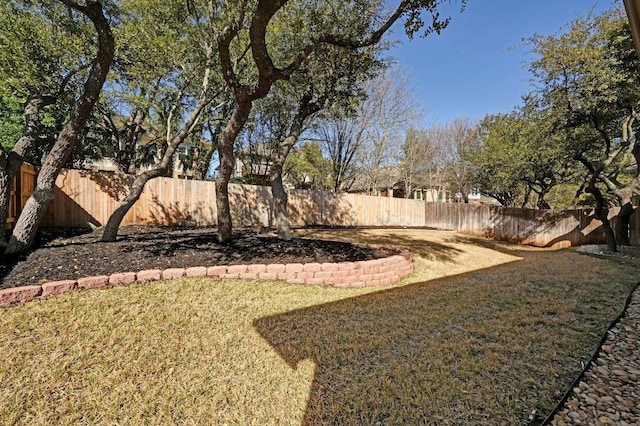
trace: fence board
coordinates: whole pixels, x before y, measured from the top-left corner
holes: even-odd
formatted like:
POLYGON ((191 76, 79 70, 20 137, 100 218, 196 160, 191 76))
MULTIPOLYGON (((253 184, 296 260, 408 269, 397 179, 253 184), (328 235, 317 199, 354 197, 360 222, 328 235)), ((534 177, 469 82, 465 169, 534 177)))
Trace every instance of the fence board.
MULTIPOLYGON (((460 232, 541 246, 561 245, 565 246, 605 242, 600 222, 594 219, 592 211, 584 210, 553 211, 512 209, 473 204, 430 202, 353 194, 336 194, 331 192, 291 190, 289 194, 289 214, 293 226, 413 226, 456 230, 460 232)), ((114 173, 71 170, 64 170, 57 179, 56 196, 45 217, 43 226, 86 226, 89 222, 97 226, 104 225, 120 200, 124 197, 133 177, 114 173)), ((214 182, 166 178, 157 178, 149 182, 139 200, 123 220, 123 225, 191 225, 208 226, 217 224, 217 212, 214 182)), ((270 187, 231 184, 229 190, 234 226, 271 227, 273 223, 270 187)), ((633 244, 640 244, 640 212, 635 212, 631 221, 631 239, 633 244)), ((611 217, 615 216, 617 209, 611 209, 611 217)))
POLYGON ((10 192, 9 205, 7 219, 7 229, 12 229, 15 225, 16 221, 26 202, 35 188, 37 173, 37 169, 33 166, 29 164, 23 163, 17 176, 13 180, 10 192))
POLYGON ((18 215, 18 211, 20 206, 17 200, 17 186, 18 188, 17 178, 14 178, 11 183, 11 187, 9 197, 9 201, 7 217, 6 222, 6 228, 9 229, 13 228, 17 219, 18 215))

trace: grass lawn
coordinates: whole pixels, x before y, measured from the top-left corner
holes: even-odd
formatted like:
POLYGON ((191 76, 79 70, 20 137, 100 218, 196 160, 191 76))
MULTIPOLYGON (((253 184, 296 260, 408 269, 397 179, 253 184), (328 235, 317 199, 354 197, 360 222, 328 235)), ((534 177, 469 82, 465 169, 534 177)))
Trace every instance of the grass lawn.
POLYGON ((321 231, 318 236, 398 245, 412 250, 416 271, 397 286, 379 289, 338 289, 289 285, 277 282, 224 281, 192 279, 119 287, 103 291, 78 291, 0 311, 0 424, 190 424, 199 425, 434 424, 525 425, 532 409, 551 410, 593 352, 609 322, 622 310, 627 295, 640 276, 638 265, 588 257, 571 250, 534 249, 484 240, 444 231, 417 230, 321 231))

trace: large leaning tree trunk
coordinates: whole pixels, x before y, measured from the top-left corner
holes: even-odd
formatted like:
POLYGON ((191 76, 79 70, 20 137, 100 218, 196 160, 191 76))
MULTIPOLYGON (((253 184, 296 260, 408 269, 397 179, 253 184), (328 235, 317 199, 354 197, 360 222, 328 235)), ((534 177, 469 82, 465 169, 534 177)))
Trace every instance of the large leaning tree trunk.
POLYGON ((596 187, 594 181, 592 180, 585 190, 588 193, 593 194, 595 201, 595 205, 594 214, 596 218, 601 221, 606 238, 607 248, 613 252, 617 252, 617 243, 615 235, 608 217, 609 210, 607 207, 606 201, 603 196, 599 188, 596 187))
MULTIPOLYGON (((578 158, 594 177, 605 184, 609 193, 615 196, 621 207, 615 222, 615 232, 611 230, 615 243, 622 245, 630 245, 630 218, 636 209, 632 203, 632 195, 640 193, 640 145, 633 129, 634 124, 637 119, 635 109, 630 107, 629 113, 622 122, 621 136, 618 145, 614 147, 613 141, 609 135, 603 128, 598 121, 594 120, 596 129, 602 137, 606 150, 606 157, 602 162, 589 165, 583 155, 578 158), (635 170, 632 180, 622 186, 615 177, 616 173, 604 174, 606 170, 629 149, 635 161, 635 170)), ((593 186, 593 179, 587 191, 588 193, 593 186)), ((605 226, 605 231, 609 240, 609 232, 605 226)), ((614 251, 612 244, 608 243, 609 248, 614 251)), ((596 205, 600 202, 596 199, 596 205)))
POLYGON ((192 113, 188 122, 178 134, 172 138, 165 151, 161 160, 154 168, 145 171, 137 175, 130 187, 127 195, 118 205, 109 218, 103 233, 102 241, 107 242, 116 240, 118 231, 122 221, 131 208, 140 197, 146 185, 146 183, 155 178, 167 175, 169 168, 172 164, 173 157, 177 148, 188 136, 196 124, 197 118, 206 104, 200 103, 192 113))
POLYGON ((27 101, 24 108, 25 120, 25 125, 23 133, 9 153, 0 147, 0 246, 6 246, 6 225, 8 214, 12 182, 14 178, 19 172, 25 157, 33 145, 34 145, 39 133, 40 123, 40 112, 45 106, 53 104, 57 98, 50 96, 32 96, 27 101))
MULTIPOLYGON (((199 118, 205 108, 209 105, 213 98, 208 95, 209 79, 211 74, 211 70, 208 66, 205 70, 202 83, 202 91, 198 103, 182 128, 174 137, 167 141, 167 147, 160 162, 154 168, 145 171, 137 175, 130 187, 127 195, 118 205, 107 221, 101 240, 105 242, 116 241, 118 230, 124 218, 131 208, 140 197, 146 185, 146 183, 155 178, 167 175, 169 168, 172 164, 173 157, 177 148, 193 131, 197 124, 199 118)), ((170 129, 171 113, 167 123, 167 129, 170 129)))
POLYGON ((615 232, 617 241, 620 245, 627 246, 631 246, 630 237, 630 216, 634 213, 635 209, 631 202, 630 197, 621 207, 616 219, 615 226, 615 232))
POLYGON ((615 232, 616 240, 620 245, 627 246, 631 246, 630 237, 630 218, 636 209, 632 203, 632 198, 634 191, 638 191, 640 188, 640 176, 636 176, 633 180, 623 188, 619 188, 607 177, 602 178, 610 192, 615 195, 620 205, 620 210, 616 216, 615 225, 615 232))
POLYGON ((250 19, 246 16, 249 9, 244 2, 239 2, 236 12, 231 18, 218 38, 218 53, 223 77, 234 98, 234 111, 218 142, 218 151, 220 166, 216 179, 216 199, 218 222, 218 242, 228 242, 232 237, 232 221, 228 195, 228 185, 235 162, 233 148, 235 140, 245 124, 251 111, 253 102, 266 96, 275 82, 279 80, 288 80, 300 67, 319 45, 325 44, 354 49, 375 45, 397 20, 406 15, 408 22, 406 29, 408 33, 412 34, 423 25, 420 12, 427 10, 431 13, 433 20, 429 30, 438 32, 447 25, 448 20, 440 21, 439 16, 435 9, 440 4, 440 0, 401 1, 376 30, 364 35, 358 34, 348 39, 332 34, 320 34, 292 54, 292 61, 284 67, 276 67, 269 51, 266 40, 267 28, 275 14, 289 2, 285 0, 259 0, 255 6, 250 19), (237 38, 246 20, 250 20, 249 29, 249 47, 253 63, 257 72, 257 79, 251 83, 242 83, 236 70, 236 66, 232 60, 230 46, 232 41, 237 38))
POLYGON ((640 144, 633 131, 632 126, 635 121, 635 114, 633 114, 623 123, 622 140, 628 142, 622 145, 623 149, 630 145, 632 147, 631 152, 635 162, 635 170, 632 180, 622 187, 612 179, 606 176, 602 178, 610 193, 614 194, 620 203, 620 210, 616 218, 615 227, 615 233, 618 243, 625 246, 631 245, 630 238, 630 218, 636 209, 632 203, 632 198, 633 194, 640 194, 640 144))
POLYGON ((70 118, 61 131, 55 143, 42 165, 33 194, 28 200, 17 222, 6 250, 7 254, 23 252, 31 246, 40 222, 50 202, 54 196, 54 187, 56 179, 76 143, 78 135, 84 127, 99 96, 114 56, 114 40, 109 23, 103 13, 102 4, 98 1, 87 1, 84 6, 72 0, 59 0, 66 5, 87 16, 92 22, 96 30, 98 38, 98 46, 97 53, 82 91, 71 112, 70 118))
POLYGON ((600 190, 593 185, 589 185, 585 188, 585 192, 593 195, 595 202, 594 214, 595 218, 601 221, 606 240, 607 248, 612 252, 618 252, 616 236, 610 222, 608 217, 609 211, 607 203, 600 190))
MULTIPOLYGON (((588 170, 589 174, 588 180, 584 185, 584 192, 591 194, 594 198, 595 204, 594 214, 596 218, 601 221, 606 238, 608 249, 613 252, 617 252, 617 246, 616 237, 608 217, 609 211, 607 207, 607 201, 604 197, 600 189, 596 185, 601 178, 603 171, 608 163, 606 161, 598 163, 594 166, 584 155, 584 153, 577 153, 574 158, 581 163, 588 170)), ((609 159, 614 158, 610 154, 609 159)))
POLYGON ((292 237, 291 224, 288 212, 288 196, 283 184, 283 172, 284 164, 289 153, 298 140, 304 129, 305 120, 312 115, 321 110, 325 102, 326 97, 322 97, 314 103, 311 99, 311 94, 307 93, 301 99, 298 111, 295 116, 292 122, 286 137, 279 145, 277 154, 271 166, 270 173, 270 180, 272 191, 272 206, 278 237, 283 240, 291 240, 292 237))

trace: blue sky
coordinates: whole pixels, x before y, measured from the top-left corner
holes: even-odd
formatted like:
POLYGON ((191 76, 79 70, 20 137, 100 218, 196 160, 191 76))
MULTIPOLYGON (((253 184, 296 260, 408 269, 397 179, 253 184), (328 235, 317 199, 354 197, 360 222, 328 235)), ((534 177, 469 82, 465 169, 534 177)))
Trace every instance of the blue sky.
POLYGON ((508 112, 520 103, 521 96, 530 91, 530 76, 523 63, 529 56, 529 48, 522 41, 536 34, 550 35, 560 33, 569 22, 579 16, 584 15, 593 7, 596 14, 609 9, 615 4, 622 4, 622 0, 469 0, 466 9, 461 15, 457 4, 445 9, 453 16, 450 25, 439 35, 434 34, 409 41, 402 37, 403 43, 393 48, 389 53, 414 79, 417 99, 426 111, 424 122, 426 128, 433 122, 444 123, 460 116, 478 120, 489 114, 508 112))

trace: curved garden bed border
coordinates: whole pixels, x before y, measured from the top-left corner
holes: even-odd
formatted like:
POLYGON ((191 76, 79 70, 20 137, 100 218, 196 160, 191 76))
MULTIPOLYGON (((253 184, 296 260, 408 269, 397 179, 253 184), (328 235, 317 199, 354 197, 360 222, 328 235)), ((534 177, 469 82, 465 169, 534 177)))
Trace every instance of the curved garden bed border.
POLYGON ((388 257, 365 261, 330 263, 304 263, 227 265, 145 270, 137 272, 120 272, 109 275, 86 277, 70 280, 52 281, 37 285, 16 287, 0 290, 0 307, 5 307, 78 289, 106 288, 118 285, 125 285, 137 282, 176 279, 187 277, 208 277, 224 279, 279 280, 292 284, 300 284, 347 288, 390 285, 395 283, 414 269, 409 251, 390 246, 367 245, 375 249, 384 249, 397 254, 388 257))

